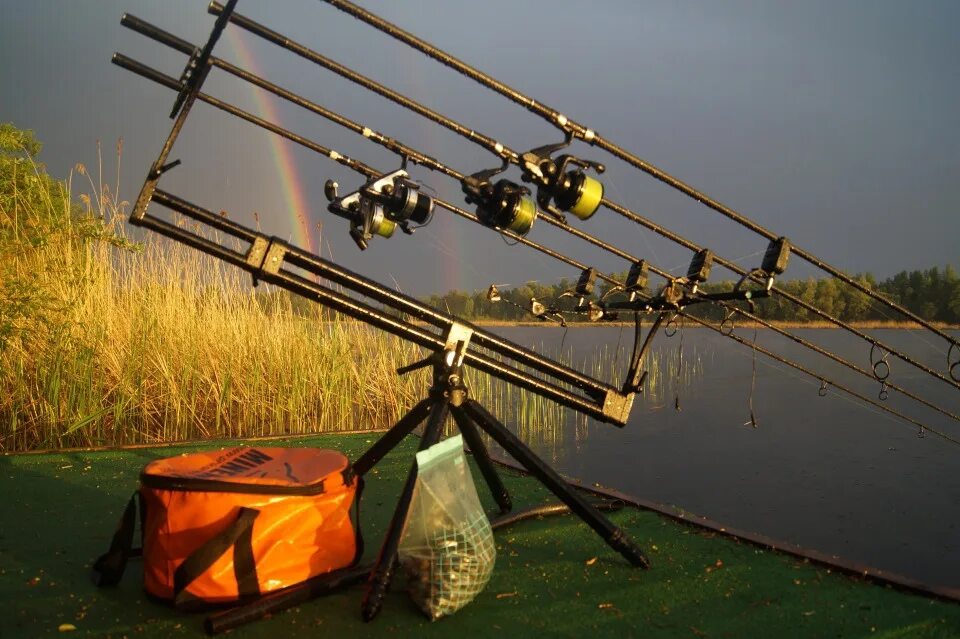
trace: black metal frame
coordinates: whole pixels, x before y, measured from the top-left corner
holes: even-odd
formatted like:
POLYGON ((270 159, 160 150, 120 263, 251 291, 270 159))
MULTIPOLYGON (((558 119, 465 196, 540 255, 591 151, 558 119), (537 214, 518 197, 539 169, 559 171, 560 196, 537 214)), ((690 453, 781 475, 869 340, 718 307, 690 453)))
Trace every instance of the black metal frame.
MULTIPOLYGON (((606 274, 598 273, 598 277, 630 294, 630 303, 608 303, 603 309, 608 319, 620 312, 644 313, 673 311, 691 304, 708 301, 720 303, 731 313, 719 328, 711 324, 705 326, 731 339, 732 318, 739 315, 750 321, 754 321, 868 378, 875 378, 874 374, 794 334, 768 322, 746 310, 723 302, 743 299, 742 293, 690 296, 679 290, 675 304, 664 304, 664 295, 653 298, 637 294, 638 287, 631 285, 629 277, 625 285, 606 274)), ((463 174, 409 146, 364 126, 212 55, 208 62, 224 71, 338 124, 415 163, 462 181, 463 174)), ((198 98, 222 110, 327 156, 369 178, 379 172, 341 154, 334 155, 324 147, 205 94, 199 94, 198 98)), ((782 237, 768 247, 760 279, 766 279, 767 287, 750 293, 755 298, 768 296, 772 291, 827 319, 820 310, 771 284, 773 280, 766 277, 781 273, 786 266, 787 242, 782 237)), ((549 217, 543 217, 544 221, 632 263, 631 271, 650 271, 672 282, 672 275, 586 233, 549 217)), ((128 14, 121 21, 123 25, 158 42, 190 55, 199 48, 149 23, 128 14)), ((392 92, 310 51, 309 58, 405 106, 417 103, 392 92)), ((117 65, 178 92, 181 87, 177 81, 118 53, 113 60, 117 65)), ((510 238, 585 272, 585 265, 523 236, 502 230, 510 238)), ((959 416, 886 379, 884 386, 955 420, 960 420, 959 416)), ((895 356, 919 367, 934 376, 949 382, 946 377, 900 352, 890 350, 885 344, 867 336, 874 346, 885 348, 895 356)), ((713 260, 743 277, 741 282, 753 277, 755 273, 713 254, 713 260)), ((653 224, 654 231, 699 253, 705 252, 687 240, 653 224)), ((477 217, 448 202, 436 199, 440 207, 476 223, 477 217)), ((918 422, 858 394, 852 394, 858 398, 914 424, 918 422)), ((641 366, 645 350, 635 343, 635 358, 630 365, 631 373, 641 366)), ((847 393, 846 388, 818 373, 799 367, 802 371, 847 393)), ((951 361, 950 376, 956 380, 960 362, 951 361)), ((241 18, 239 23, 260 32, 264 28, 241 18)), ((843 327, 860 336, 862 332, 841 322, 843 327)), ((624 384, 623 391, 639 389, 633 384, 624 384)), ((489 141, 484 138, 476 141, 487 149, 489 141)), ((756 346, 748 340, 737 340, 747 346, 756 346)), ((757 348, 758 352, 768 355, 766 349, 757 348)), ((306 53, 304 47, 298 45, 296 50, 306 53)), ((504 149, 504 158, 513 152, 504 149)))
MULTIPOLYGON (((758 223, 603 137, 594 130, 569 118, 559 111, 526 95, 379 16, 347 0, 322 0, 328 4, 418 51, 523 107, 552 125, 567 136, 576 138, 589 145, 598 147, 709 208, 772 242, 776 242, 780 237, 758 223)), ((954 375, 949 356, 954 347, 960 347, 960 341, 911 311, 864 285, 847 274, 804 249, 794 245, 791 251, 805 261, 867 295, 873 300, 892 309, 945 340, 949 346, 947 361, 950 375, 954 382, 960 382, 954 375)), ((644 219, 616 205, 608 208, 650 228, 644 219)), ((211 2, 208 12, 219 15, 223 8, 215 2, 211 2)), ((824 314, 824 318, 838 325, 834 318, 824 314)), ((867 336, 860 336, 873 344, 867 336)))
MULTIPOLYGON (((626 423, 635 393, 623 393, 607 384, 437 310, 323 258, 220 216, 158 187, 161 176, 181 162, 167 160, 196 100, 203 95, 199 91, 210 67, 210 52, 227 22, 237 0, 231 0, 218 18, 205 47, 191 56, 179 83, 171 130, 142 187, 129 221, 133 225, 147 228, 250 272, 255 283, 265 281, 433 351, 429 358, 397 371, 401 373, 432 364, 435 378, 428 397, 416 405, 354 464, 355 471, 362 476, 422 421, 428 419, 420 446, 427 447, 436 441, 450 412, 476 457, 483 476, 502 512, 509 511, 513 504, 488 455, 476 427, 480 427, 635 566, 649 566, 642 551, 477 402, 469 397, 462 380, 462 368, 465 364, 593 418, 620 426, 626 423), (149 214, 149 203, 155 203, 219 232, 212 241, 202 233, 149 214), (371 303, 336 290, 320 282, 328 281, 396 311, 394 315, 374 307, 371 303), (442 334, 415 324, 413 318, 440 329, 442 334), (239 240, 243 249, 227 247, 227 238, 239 240), (494 352, 500 360, 483 352, 494 352)), ((414 466, 403 489, 379 557, 372 571, 362 614, 367 621, 377 615, 392 574, 399 540, 417 474, 414 466)))
MULTIPOLYGON (((478 430, 485 432, 532 475, 551 491, 606 542, 635 566, 649 568, 649 562, 643 552, 621 529, 614 525, 477 401, 471 398, 463 380, 462 365, 473 331, 465 325, 453 324, 449 330, 443 350, 437 350, 432 356, 397 370, 401 374, 431 365, 433 381, 427 396, 417 404, 359 458, 353 465, 355 472, 362 477, 421 423, 426 420, 419 448, 424 451, 438 441, 447 417, 451 415, 471 450, 483 477, 502 514, 512 510, 512 501, 490 457, 478 430)), ((361 611, 364 621, 370 621, 379 613, 396 566, 400 540, 411 502, 417 475, 415 462, 409 472, 384 538, 379 555, 371 571, 361 611)))
MULTIPOLYGON (((604 199, 602 204, 687 247, 701 251, 699 270, 691 264, 690 286, 655 267, 648 268, 679 287, 675 294, 668 291, 654 297, 630 295, 629 301, 609 303, 604 310, 658 314, 653 326, 643 341, 638 320, 633 353, 625 383, 621 390, 467 323, 304 250, 234 222, 157 187, 163 174, 181 163, 167 161, 194 103, 199 99, 323 154, 369 178, 376 170, 199 92, 211 66, 219 65, 236 74, 241 71, 210 55, 227 22, 247 20, 232 15, 237 0, 229 0, 225 6, 210 4, 218 18, 202 50, 131 16, 124 15, 123 24, 190 55, 179 82, 117 54, 113 62, 177 91, 171 130, 141 189, 129 222, 149 229, 248 271, 256 282, 265 281, 433 351, 434 355, 406 370, 432 364, 435 378, 427 398, 420 402, 354 464, 358 474, 364 474, 426 418, 421 448, 435 443, 448 414, 452 415, 472 451, 501 511, 507 512, 513 506, 477 430, 483 430, 561 499, 603 539, 636 566, 649 566, 644 553, 487 411, 465 393, 460 366, 467 365, 595 419, 623 427, 627 421, 635 393, 640 391, 645 374, 641 369, 643 356, 667 312, 681 313, 684 306, 706 302, 720 303, 766 296, 774 286, 771 272, 765 289, 715 294, 698 293, 696 283, 707 277, 711 260, 744 275, 742 282, 753 276, 693 244, 604 199), (151 201, 246 244, 241 251, 147 212, 151 201), (320 282, 333 282, 354 294, 348 295, 320 282), (374 301, 396 312, 391 314, 374 306, 374 301), (466 339, 451 342, 458 335, 466 339)), ((398 544, 416 476, 415 466, 410 472, 371 578, 362 613, 367 621, 377 615, 393 571, 398 544)), ((464 182, 465 175, 397 141, 366 129, 362 132, 405 158, 464 182)), ((547 217, 548 221, 605 250, 639 265, 642 261, 602 241, 547 217)), ((431 111, 427 116, 488 148, 493 141, 431 111)), ((351 129, 359 125, 292 94, 283 96, 351 129)), ((586 266, 519 236, 521 242, 586 271, 586 266)), ((403 96, 389 95, 391 99, 422 114, 425 108, 403 96)), ((517 162, 516 154, 502 145, 493 146, 505 161, 517 162)), ((275 92, 279 88, 246 73, 243 78, 275 92)), ((476 222, 478 218, 439 200, 439 205, 476 222)), ((576 124, 564 131, 586 140, 576 124)), ((757 349, 776 360, 799 367, 764 350, 757 349)), ((363 78, 343 67, 339 73, 363 78)), ((726 336, 748 345, 757 346, 724 332, 726 336)), ((742 309, 732 309, 746 317, 757 319, 742 309)), ((383 95, 379 87, 359 82, 383 95)), ((848 393, 875 404, 844 388, 848 393)), ((341 7, 350 3, 330 2, 341 7)))

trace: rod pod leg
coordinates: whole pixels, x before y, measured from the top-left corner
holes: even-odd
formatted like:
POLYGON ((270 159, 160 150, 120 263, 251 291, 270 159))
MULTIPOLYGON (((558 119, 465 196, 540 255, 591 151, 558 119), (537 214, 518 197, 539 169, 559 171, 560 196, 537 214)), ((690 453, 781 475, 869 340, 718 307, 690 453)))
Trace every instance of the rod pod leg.
POLYGON ((569 506, 572 511, 599 534, 609 545, 636 567, 650 568, 649 561, 643 552, 622 530, 607 519, 555 471, 535 454, 519 439, 482 406, 473 399, 467 399, 462 408, 473 421, 484 430, 503 448, 562 501, 569 506))
POLYGON ((451 412, 460 431, 467 443, 488 486, 492 495, 502 514, 512 511, 512 500, 497 471, 490 457, 486 447, 476 427, 469 416, 465 413, 461 407, 453 406, 451 412))
MULTIPOLYGON (((417 464, 414 460, 386 533, 380 552, 370 576, 366 593, 361 608, 361 617, 368 622, 375 618, 382 608, 383 600, 394 573, 400 539, 410 505, 417 476, 417 464)), ((438 441, 444 423, 449 412, 449 397, 434 399, 420 445, 419 450, 425 450, 438 441)))
POLYGON ((432 407, 433 400, 427 398, 422 400, 412 408, 359 458, 353 465, 354 472, 359 476, 363 476, 394 448, 422 422, 426 419, 432 407))

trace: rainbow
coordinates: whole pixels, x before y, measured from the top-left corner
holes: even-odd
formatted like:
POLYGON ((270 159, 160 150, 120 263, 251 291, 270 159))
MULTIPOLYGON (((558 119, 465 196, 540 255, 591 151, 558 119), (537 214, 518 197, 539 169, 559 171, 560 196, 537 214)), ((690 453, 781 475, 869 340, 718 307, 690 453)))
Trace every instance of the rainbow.
MULTIPOLYGON (((291 242, 315 254, 313 236, 307 214, 309 209, 305 192, 292 151, 292 144, 280 137, 272 134, 269 136, 271 149, 281 188, 282 196, 292 230, 291 242)), ((264 76, 249 47, 235 29, 226 29, 227 39, 238 58, 240 66, 259 76, 264 76)), ((282 125, 274 102, 266 91, 250 84, 250 86, 259 116, 278 125, 282 125)))

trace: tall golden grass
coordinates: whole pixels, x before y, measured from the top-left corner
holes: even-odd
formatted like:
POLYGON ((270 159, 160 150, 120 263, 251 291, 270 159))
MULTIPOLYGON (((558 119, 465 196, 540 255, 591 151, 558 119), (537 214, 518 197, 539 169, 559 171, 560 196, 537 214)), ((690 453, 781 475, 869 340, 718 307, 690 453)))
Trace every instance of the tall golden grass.
MULTIPOLYGON (((81 211, 73 204, 70 183, 39 200, 22 190, 0 205, 0 219, 8 243, 19 242, 0 284, 32 293, 16 316, 10 299, 4 300, 8 330, 0 352, 0 450, 158 442, 209 437, 231 437, 386 427, 403 413, 422 379, 395 377, 395 366, 419 356, 417 348, 357 323, 312 311, 295 310, 287 294, 252 287, 245 273, 174 242, 153 236, 141 244, 132 243, 124 231, 124 203, 98 178, 88 180, 89 192, 81 195, 81 211)), ((22 168, 42 177, 42 168, 28 161, 22 168)), ((90 178, 80 164, 74 173, 90 178)))
MULTIPOLYGON (((314 305, 294 305, 287 292, 254 287, 245 273, 183 245, 152 234, 139 244, 126 234, 124 203, 115 196, 120 185, 106 186, 100 168, 94 177, 80 164, 74 172, 87 191, 73 198, 72 179, 63 184, 49 178, 26 152, 12 162, 9 143, 0 152, 0 252, 13 258, 0 262, 0 451, 170 442, 179 440, 281 435, 389 427, 425 392, 429 377, 426 371, 398 378, 395 367, 423 357, 417 347, 360 323, 338 317, 314 305)), ((559 444, 571 419, 560 406, 473 371, 469 377, 473 394, 532 443, 559 444)), ((611 371, 613 356, 608 354, 582 367, 601 379, 611 371)), ((648 380, 650 399, 657 395, 663 366, 654 358, 648 380)), ((585 426, 583 419, 572 420, 579 434, 585 426)))

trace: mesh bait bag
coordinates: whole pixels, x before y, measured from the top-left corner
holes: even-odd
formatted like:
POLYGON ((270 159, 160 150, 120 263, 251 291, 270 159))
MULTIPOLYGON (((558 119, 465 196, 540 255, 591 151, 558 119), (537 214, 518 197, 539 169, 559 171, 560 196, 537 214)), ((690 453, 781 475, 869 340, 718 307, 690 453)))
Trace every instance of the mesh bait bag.
POLYGON ((493 571, 496 553, 492 530, 488 519, 481 505, 464 455, 462 437, 457 435, 416 454, 418 474, 399 549, 399 560, 407 579, 408 591, 415 602, 432 621, 457 611, 472 600, 486 585, 493 571))

